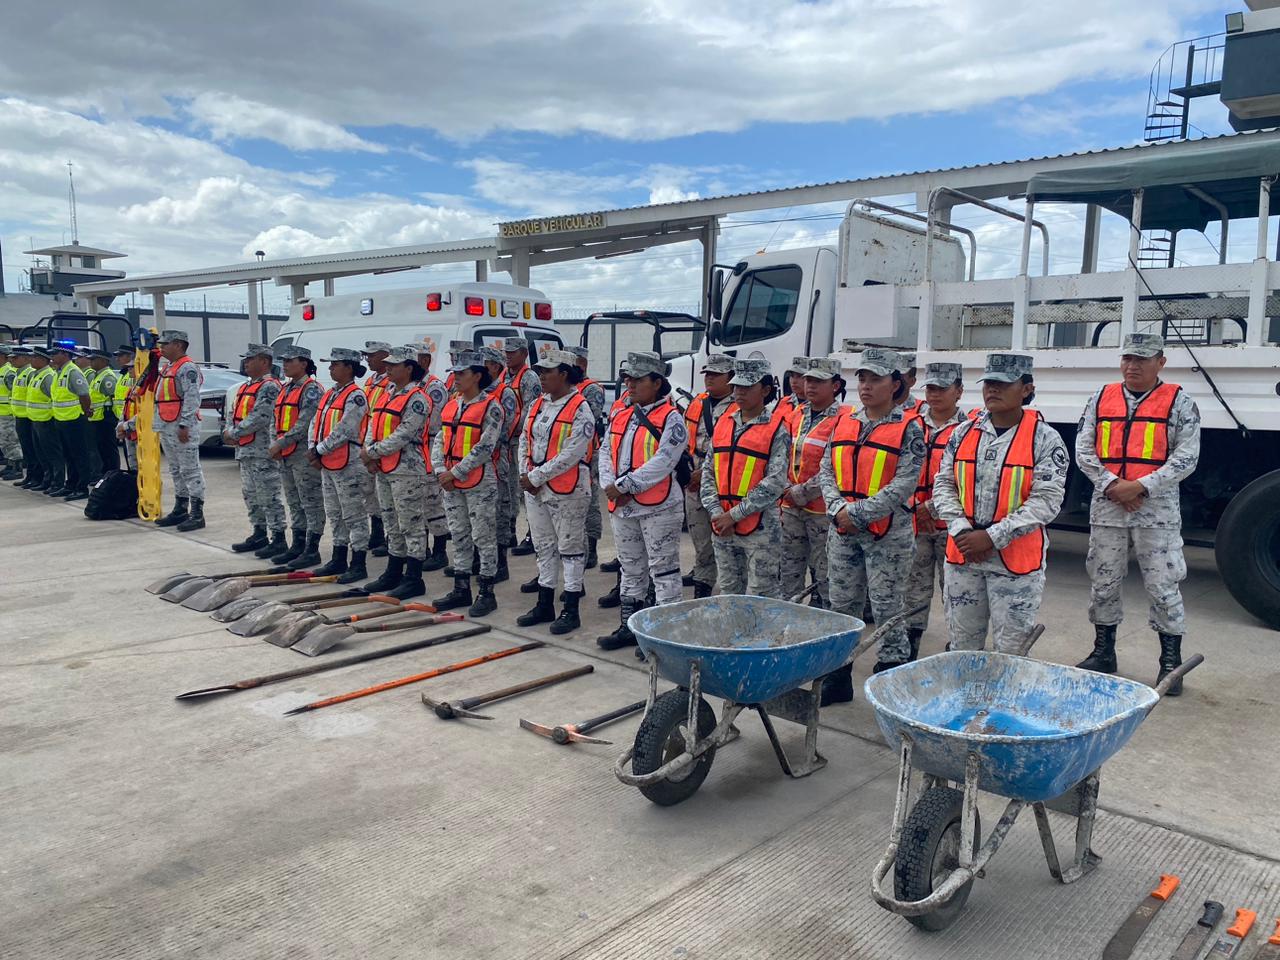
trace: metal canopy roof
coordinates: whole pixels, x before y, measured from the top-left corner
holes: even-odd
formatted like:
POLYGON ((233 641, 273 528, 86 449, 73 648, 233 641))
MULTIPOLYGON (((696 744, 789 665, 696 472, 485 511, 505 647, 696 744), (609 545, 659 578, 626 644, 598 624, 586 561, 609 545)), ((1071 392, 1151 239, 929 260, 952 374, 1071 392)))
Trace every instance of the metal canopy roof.
POLYGON ((92 256, 101 259, 119 258, 126 257, 128 254, 82 245, 75 241, 75 243, 23 251, 28 255, 45 255, 92 256))

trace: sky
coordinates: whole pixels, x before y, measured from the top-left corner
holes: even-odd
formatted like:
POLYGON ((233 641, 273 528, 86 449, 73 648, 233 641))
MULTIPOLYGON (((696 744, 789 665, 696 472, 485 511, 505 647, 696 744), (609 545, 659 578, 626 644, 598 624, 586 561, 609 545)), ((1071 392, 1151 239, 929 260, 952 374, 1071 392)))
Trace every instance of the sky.
MULTIPOLYGON (((119 1, 108 4, 57 3, 0 36, 0 229, 5 287, 17 291, 30 260, 21 251, 70 240, 66 162, 74 164, 80 241, 129 253, 115 265, 136 274, 251 260, 258 249, 271 258, 489 236, 499 221, 1126 145, 1140 140, 1151 69, 1170 43, 1220 31, 1231 3, 1024 0, 667 0, 461 3, 456 0, 315 0, 304 6, 228 0, 217 5, 119 1)), ((637 255, 535 269, 533 277, 565 314, 618 307, 695 308, 701 248, 687 244, 637 255)), ((834 241, 839 207, 737 215, 722 224, 721 259, 759 250, 834 241)), ((470 266, 339 281, 339 291, 468 279, 470 266)), ((1225 110, 1197 113, 1195 135, 1225 132, 1225 110)), ((220 287, 206 292, 210 305, 243 304, 243 292, 220 287)), ((1010 255, 1008 237, 991 234, 995 257, 1010 255)), ((284 306, 287 293, 267 287, 267 306, 284 306)))

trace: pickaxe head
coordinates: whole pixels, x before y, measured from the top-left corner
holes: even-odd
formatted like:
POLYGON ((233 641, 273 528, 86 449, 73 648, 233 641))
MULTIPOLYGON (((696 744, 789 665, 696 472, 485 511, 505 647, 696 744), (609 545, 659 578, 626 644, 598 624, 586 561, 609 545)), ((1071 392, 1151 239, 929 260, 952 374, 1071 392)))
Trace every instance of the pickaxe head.
POLYGON ((579 733, 575 724, 559 725, 552 728, 523 718, 518 722, 521 727, 540 736, 550 739, 559 744, 581 742, 611 745, 612 741, 592 737, 579 733))
POLYGON ((473 712, 461 706, 460 702, 440 701, 429 698, 424 694, 420 697, 424 705, 434 710, 437 716, 443 719, 465 718, 491 720, 495 718, 473 712))

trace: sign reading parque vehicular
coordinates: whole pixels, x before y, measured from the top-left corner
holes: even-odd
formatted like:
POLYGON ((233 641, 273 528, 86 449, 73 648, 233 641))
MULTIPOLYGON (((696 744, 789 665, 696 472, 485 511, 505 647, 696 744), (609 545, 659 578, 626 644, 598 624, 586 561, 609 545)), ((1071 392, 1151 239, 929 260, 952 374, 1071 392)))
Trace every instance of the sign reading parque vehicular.
POLYGON ((506 222, 500 224, 500 235, 504 238, 511 238, 601 228, 606 225, 604 213, 589 213, 506 222))

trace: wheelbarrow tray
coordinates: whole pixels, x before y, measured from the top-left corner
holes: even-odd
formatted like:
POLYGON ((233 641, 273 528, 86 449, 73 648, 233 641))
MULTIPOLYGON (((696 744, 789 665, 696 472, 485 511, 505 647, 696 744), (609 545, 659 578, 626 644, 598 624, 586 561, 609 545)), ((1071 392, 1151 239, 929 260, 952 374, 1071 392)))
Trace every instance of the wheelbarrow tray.
POLYGON ((937 655, 871 676, 863 688, 887 743, 897 749, 906 737, 912 744, 912 764, 920 771, 957 782, 965 782, 967 757, 977 757, 980 789, 1016 800, 1042 802, 1060 796, 1098 768, 1125 745, 1159 698, 1155 691, 1141 683, 1066 666, 997 653, 957 651, 937 655))
POLYGON ((666 680, 688 688, 692 661, 699 661, 701 693, 750 705, 770 701, 845 664, 866 625, 861 620, 831 611, 758 596, 729 595, 689 600, 642 610, 632 615, 627 622, 645 655, 656 660, 658 673, 666 680))

